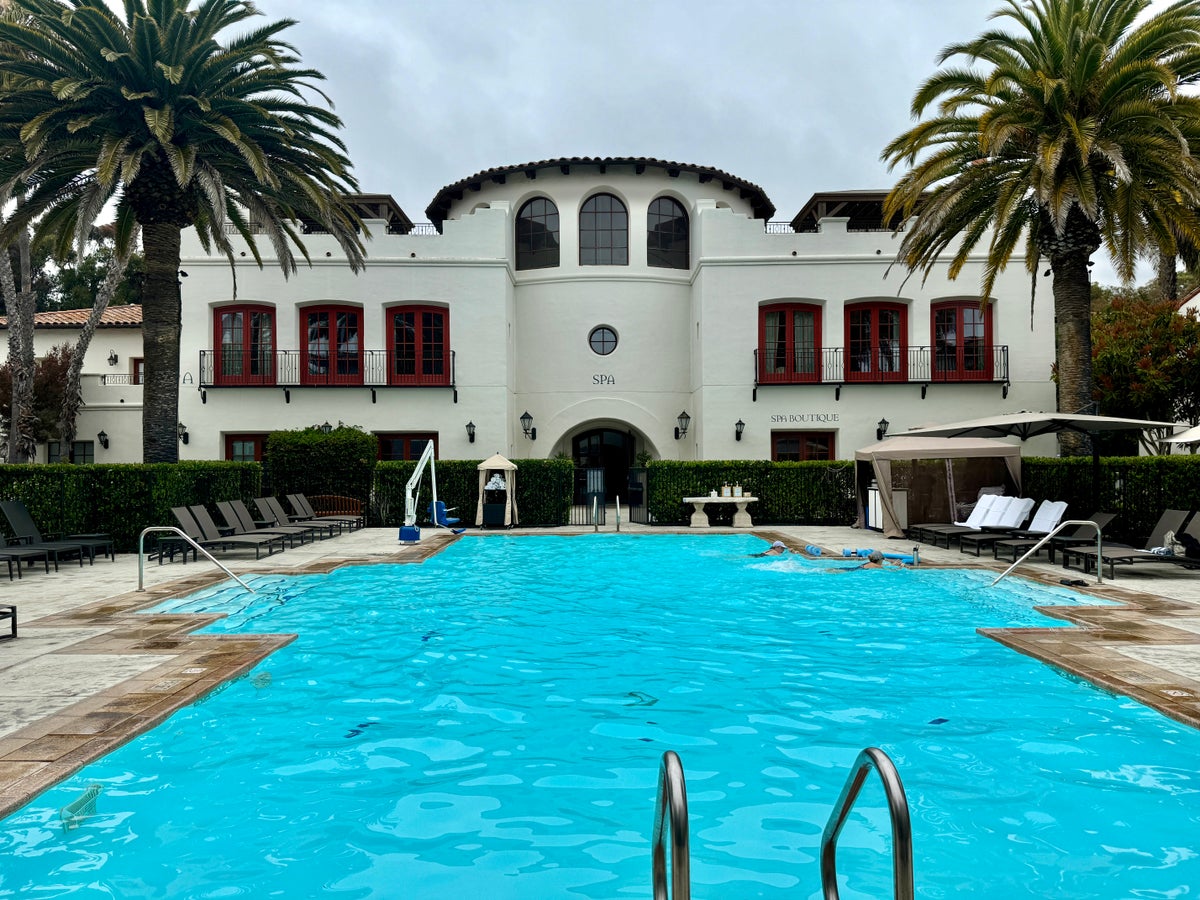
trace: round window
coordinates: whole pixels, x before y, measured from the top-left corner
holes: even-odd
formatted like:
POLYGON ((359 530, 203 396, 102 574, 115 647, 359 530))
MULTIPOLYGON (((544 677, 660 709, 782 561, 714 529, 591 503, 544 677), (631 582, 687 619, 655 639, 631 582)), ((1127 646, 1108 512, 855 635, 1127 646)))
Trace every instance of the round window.
POLYGON ((599 355, 609 355, 615 350, 618 342, 615 330, 608 325, 601 325, 593 329, 589 335, 589 344, 593 352, 599 355))

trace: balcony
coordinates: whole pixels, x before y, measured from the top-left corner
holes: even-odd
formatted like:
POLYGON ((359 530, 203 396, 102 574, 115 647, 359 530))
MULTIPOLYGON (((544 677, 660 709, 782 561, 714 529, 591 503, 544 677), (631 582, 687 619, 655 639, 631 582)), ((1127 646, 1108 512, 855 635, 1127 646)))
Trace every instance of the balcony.
POLYGON ((267 354, 246 351, 233 353, 219 350, 202 350, 200 354, 199 388, 254 387, 281 388, 288 399, 292 388, 325 387, 355 387, 371 389, 373 401, 376 389, 446 387, 454 390, 454 403, 457 399, 455 379, 455 351, 450 350, 438 357, 427 359, 398 357, 386 350, 366 350, 358 354, 319 354, 296 350, 280 350, 267 354))
POLYGON ((1001 383, 1005 397, 1010 383, 1007 345, 977 346, 951 347, 913 346, 895 350, 877 349, 868 354, 859 354, 851 358, 846 348, 826 348, 819 350, 794 350, 784 362, 791 364, 766 366, 766 356, 759 350, 754 351, 755 401, 759 387, 777 385, 831 384, 836 386, 839 400, 841 386, 848 384, 921 384, 923 400, 929 384, 1001 383))

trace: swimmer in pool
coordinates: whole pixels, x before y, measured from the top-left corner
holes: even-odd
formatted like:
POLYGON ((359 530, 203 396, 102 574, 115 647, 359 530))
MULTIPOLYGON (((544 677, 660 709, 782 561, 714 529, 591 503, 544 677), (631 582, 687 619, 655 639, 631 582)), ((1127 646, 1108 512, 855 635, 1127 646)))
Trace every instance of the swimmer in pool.
POLYGON ((760 557, 784 555, 789 551, 782 541, 775 540, 768 549, 762 552, 750 554, 753 557, 760 557))

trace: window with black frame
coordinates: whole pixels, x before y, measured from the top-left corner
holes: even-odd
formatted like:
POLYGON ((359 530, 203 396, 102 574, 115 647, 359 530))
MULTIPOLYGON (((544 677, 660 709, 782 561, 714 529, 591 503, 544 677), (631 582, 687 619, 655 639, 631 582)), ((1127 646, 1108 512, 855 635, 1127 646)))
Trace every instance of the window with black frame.
POLYGON ((584 202, 580 215, 580 265, 628 265, 628 215, 624 204, 615 196, 608 194, 597 194, 584 202))
POLYGON ((518 213, 516 223, 516 269, 523 270, 556 267, 560 264, 559 226, 559 215, 556 205, 547 198, 534 198, 523 205, 518 213))
POLYGON ((690 264, 689 247, 689 225, 687 213, 681 204, 669 197, 660 197, 651 202, 648 212, 647 261, 649 266, 687 270, 690 264))

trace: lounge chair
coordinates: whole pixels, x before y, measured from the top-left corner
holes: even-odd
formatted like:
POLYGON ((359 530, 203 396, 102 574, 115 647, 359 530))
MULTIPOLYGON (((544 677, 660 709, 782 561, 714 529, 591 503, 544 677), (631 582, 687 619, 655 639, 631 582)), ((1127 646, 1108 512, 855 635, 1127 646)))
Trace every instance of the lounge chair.
POLYGON ((235 547, 253 547, 255 551, 255 558, 259 560, 261 550, 265 547, 269 555, 273 554, 277 544, 280 551, 284 550, 285 535, 276 535, 222 534, 206 507, 199 505, 187 507, 200 529, 203 539, 202 546, 215 546, 225 550, 235 547))
POLYGON ((929 542, 938 547, 944 541, 944 546, 949 549, 952 541, 957 539, 963 534, 980 533, 985 528, 994 528, 1003 527, 1010 512, 1023 498, 998 496, 986 510, 981 519, 973 522, 971 516, 964 525, 948 525, 926 530, 929 542))
POLYGON ((231 530, 230 534, 275 534, 287 539, 290 547, 295 547, 297 539, 302 545, 306 539, 313 540, 315 529, 299 526, 280 526, 273 524, 260 528, 241 499, 234 501, 218 501, 217 506, 218 510, 231 530))
POLYGON ((1055 501, 1043 500, 1027 529, 1018 528, 1005 530, 997 529, 986 529, 980 534, 963 534, 959 536, 960 551, 964 553, 973 550, 976 556, 980 556, 982 548, 992 546, 999 541, 1008 538, 1030 537, 1039 538, 1045 536, 1056 527, 1066 511, 1068 504, 1064 501, 1055 501))
POLYGON ((0 501, 0 507, 14 533, 13 539, 9 542, 9 546, 21 549, 45 550, 50 556, 57 572, 60 559, 78 557, 81 568, 85 555, 90 555, 87 547, 77 542, 42 540, 27 511, 21 501, 0 501))
MULTIPOLYGON (((254 502, 264 519, 268 523, 266 527, 271 529, 289 525, 290 518, 277 499, 272 496, 256 498, 254 502)), ((317 519, 313 520, 295 521, 291 522, 291 526, 306 528, 313 534, 323 538, 334 536, 334 528, 341 532, 341 524, 317 519)))
POLYGON ((942 529, 964 527, 978 528, 982 523, 985 517, 996 502, 1003 499, 1001 495, 985 494, 979 498, 966 520, 961 521, 937 523, 927 523, 911 526, 908 533, 917 540, 933 543, 933 535, 942 529))
POLYGON ((337 521, 343 523, 345 527, 351 530, 363 527, 363 516, 349 514, 343 515, 338 514, 326 515, 317 514, 303 493, 288 494, 288 499, 298 516, 306 520, 337 521))
MULTIPOLYGON (((1090 525, 1078 525, 1054 535, 1042 546, 1047 552, 1049 562, 1054 564, 1056 551, 1071 547, 1090 545, 1094 547, 1096 540, 1096 528, 1090 525)), ((1036 545, 1044 536, 1025 535, 1020 534, 998 541, 993 546, 993 559, 1010 559, 1015 562, 1018 557, 1036 545)), ((1095 523, 1102 530, 1115 518, 1115 514, 1098 511, 1084 518, 1095 523)))
MULTIPOLYGON (((1094 546, 1082 546, 1063 549, 1063 566, 1070 569, 1072 559, 1079 559, 1085 573, 1091 573, 1097 565, 1109 564, 1109 578, 1115 578, 1115 565, 1151 562, 1162 562, 1200 567, 1200 560, 1188 557, 1160 555, 1150 551, 1154 548, 1165 546, 1167 532, 1180 532, 1189 515, 1189 511, 1168 509, 1161 515, 1144 547, 1138 548, 1115 544, 1103 545, 1099 555, 1094 546)), ((1185 531, 1200 540, 1200 516, 1192 516, 1192 523, 1185 531)))
POLYGON ((52 553, 47 549, 24 546, 10 546, 4 536, 0 534, 0 558, 8 562, 10 581, 13 580, 13 562, 17 562, 16 573, 18 578, 22 578, 22 563, 27 561, 42 560, 44 564, 45 572, 49 574, 49 564, 52 553))
POLYGON ((68 535, 60 537, 53 535, 43 538, 25 504, 20 501, 1 501, 0 507, 11 528, 18 543, 34 546, 60 545, 64 547, 81 546, 88 553, 89 563, 94 564, 95 553, 99 549, 105 557, 115 559, 111 535, 101 533, 68 535))

